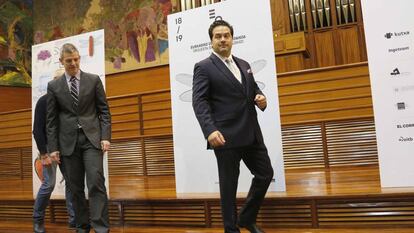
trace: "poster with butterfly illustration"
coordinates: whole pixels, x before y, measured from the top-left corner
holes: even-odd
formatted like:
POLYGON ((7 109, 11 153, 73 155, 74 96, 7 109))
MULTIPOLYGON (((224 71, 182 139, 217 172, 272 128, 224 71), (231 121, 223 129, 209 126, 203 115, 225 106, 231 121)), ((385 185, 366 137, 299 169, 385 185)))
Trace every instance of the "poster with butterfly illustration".
MULTIPOLYGON (((275 173, 274 180, 270 186, 269 191, 285 191, 285 183, 278 95, 272 27, 269 1, 263 0, 258 0, 253 4, 246 0, 229 0, 170 15, 168 19, 170 55, 170 77, 172 110, 176 189, 177 193, 192 193, 215 192, 219 191, 217 167, 213 150, 206 150, 206 142, 192 108, 192 91, 193 71, 195 63, 209 57, 212 52, 208 29, 211 23, 217 19, 222 19, 227 21, 233 26, 234 30, 232 54, 249 62, 251 69, 246 71, 253 74, 258 85, 267 97, 267 107, 265 112, 258 111, 258 116, 264 138, 275 173)), ((252 177, 247 168, 242 163, 239 184, 238 192, 246 192, 249 188, 252 177)))

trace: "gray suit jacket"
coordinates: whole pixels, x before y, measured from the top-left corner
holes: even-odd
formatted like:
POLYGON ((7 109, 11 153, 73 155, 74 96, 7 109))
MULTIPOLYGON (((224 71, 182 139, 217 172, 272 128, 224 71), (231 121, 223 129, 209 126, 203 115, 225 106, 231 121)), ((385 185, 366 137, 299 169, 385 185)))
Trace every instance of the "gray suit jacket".
POLYGON ((47 109, 47 128, 48 146, 49 152, 58 151, 64 156, 68 156, 73 153, 77 139, 78 127, 78 122, 82 127, 83 131, 89 140, 97 149, 101 149, 100 140, 110 140, 111 136, 111 117, 102 83, 98 75, 87 73, 81 71, 80 78, 78 111, 73 110, 73 102, 66 79, 64 75, 48 83, 47 94, 48 92, 47 109))

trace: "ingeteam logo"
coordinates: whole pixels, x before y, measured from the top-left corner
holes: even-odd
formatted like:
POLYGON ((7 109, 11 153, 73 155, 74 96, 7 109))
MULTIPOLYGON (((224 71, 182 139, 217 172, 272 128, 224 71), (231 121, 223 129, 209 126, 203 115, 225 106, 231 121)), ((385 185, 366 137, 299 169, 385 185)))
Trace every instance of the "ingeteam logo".
POLYGON ((400 136, 398 140, 400 142, 413 142, 414 139, 411 137, 400 136))
POLYGON ((404 31, 400 32, 388 32, 384 34, 384 37, 388 39, 390 39, 394 37, 402 37, 409 36, 410 34, 410 32, 408 31, 404 31))
POLYGON ((411 48, 408 46, 404 47, 392 48, 388 49, 389 54, 390 53, 395 53, 400 52, 407 51, 411 48))

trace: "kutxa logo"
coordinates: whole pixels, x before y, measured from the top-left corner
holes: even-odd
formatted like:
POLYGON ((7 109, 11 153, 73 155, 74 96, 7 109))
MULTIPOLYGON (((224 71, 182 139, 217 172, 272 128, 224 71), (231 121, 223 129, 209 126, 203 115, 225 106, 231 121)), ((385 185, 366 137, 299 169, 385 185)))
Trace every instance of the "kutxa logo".
POLYGON ((393 33, 387 33, 383 36, 385 36, 385 38, 390 39, 392 38, 393 33))
POLYGON ((396 37, 409 36, 410 34, 410 32, 408 31, 404 31, 400 32, 391 32, 385 33, 384 37, 388 39, 391 39, 392 37, 396 37))

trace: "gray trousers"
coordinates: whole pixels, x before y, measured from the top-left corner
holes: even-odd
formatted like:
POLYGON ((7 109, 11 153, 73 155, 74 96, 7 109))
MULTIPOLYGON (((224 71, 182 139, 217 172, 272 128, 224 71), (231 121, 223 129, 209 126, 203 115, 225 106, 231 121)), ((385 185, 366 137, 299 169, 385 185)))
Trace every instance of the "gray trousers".
POLYGON ((78 129, 78 133, 76 146, 73 154, 68 156, 62 155, 61 159, 63 160, 64 166, 67 176, 69 187, 73 194, 73 205, 75 212, 76 226, 79 232, 89 232, 90 227, 92 226, 96 233, 105 233, 109 232, 108 200, 106 192, 105 181, 103 167, 103 154, 101 150, 94 147, 86 137, 82 129, 78 129), (86 182, 88 190, 89 204, 89 212, 85 194, 85 174, 86 176, 86 182))

